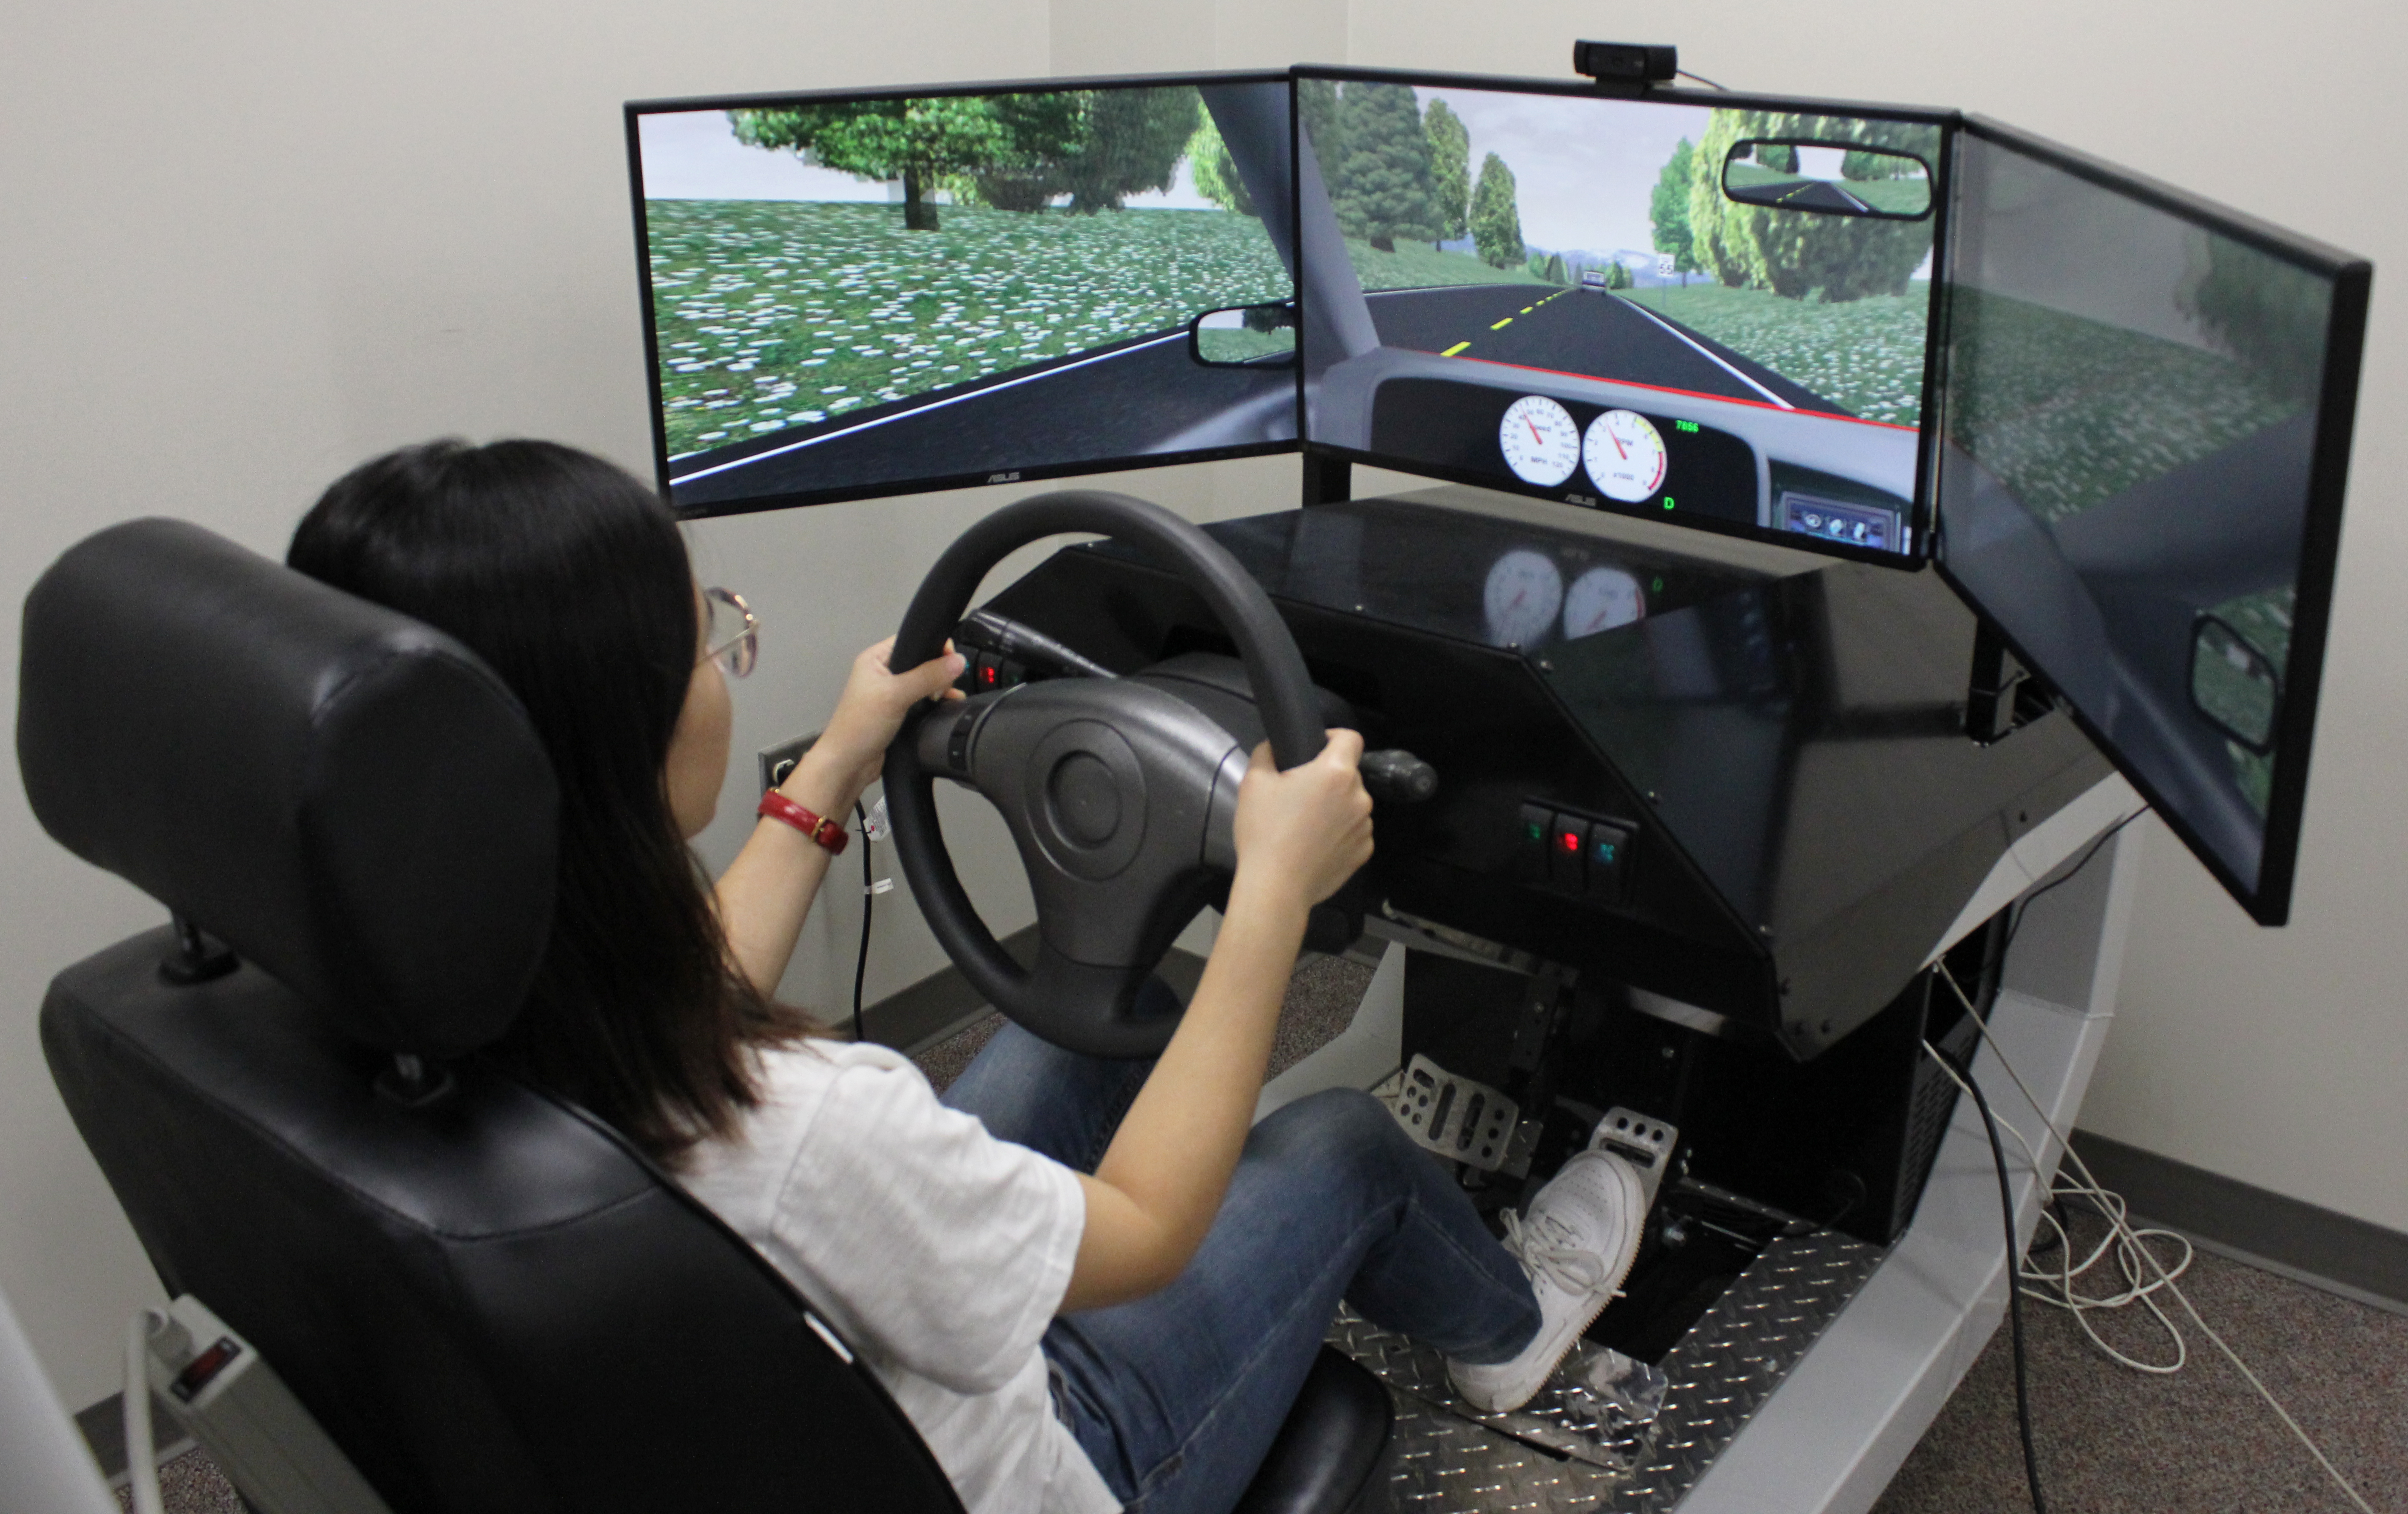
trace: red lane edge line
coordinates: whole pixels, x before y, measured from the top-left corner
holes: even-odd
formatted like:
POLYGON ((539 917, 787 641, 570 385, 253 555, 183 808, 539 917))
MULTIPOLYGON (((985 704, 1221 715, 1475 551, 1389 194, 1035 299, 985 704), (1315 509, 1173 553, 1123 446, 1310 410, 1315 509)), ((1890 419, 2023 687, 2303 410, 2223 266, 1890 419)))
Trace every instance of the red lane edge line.
MULTIPOLYGON (((1608 382, 1649 391, 1761 408, 1779 413, 1804 415, 1885 429, 1900 430, 1920 435, 1920 426, 1909 426, 1798 407, 1780 407, 1770 403, 1654 384, 1603 375, 1575 373, 1460 354, 1449 361, 1479 363, 1515 370, 1584 380, 1608 382)), ((1443 358, 1444 353, 1424 353, 1443 358)))

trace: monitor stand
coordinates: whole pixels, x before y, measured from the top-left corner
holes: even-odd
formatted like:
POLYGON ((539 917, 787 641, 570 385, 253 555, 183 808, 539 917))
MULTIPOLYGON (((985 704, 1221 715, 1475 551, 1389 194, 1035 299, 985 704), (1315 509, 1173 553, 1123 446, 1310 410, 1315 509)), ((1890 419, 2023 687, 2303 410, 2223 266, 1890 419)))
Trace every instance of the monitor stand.
MULTIPOLYGON (((1958 1099, 1911 1224, 1886 1249, 1829 1230, 1772 1240, 1660 1359, 1670 1382, 1655 1422, 1597 1430, 1552 1387, 1532 1416, 1474 1418, 1451 1399, 1436 1354, 1352 1317, 1341 1317, 1330 1338, 1388 1382, 1398 1408, 1397 1507, 1701 1514, 1859 1514, 1872 1506, 2002 1320, 2006 1279, 2001 1215, 1989 1146, 1971 1104, 1958 1099)), ((2139 828, 2115 829, 2140 804, 2121 778, 2109 778, 2026 836, 1975 897, 1989 911, 2052 883, 2017 927, 1989 1016, 1990 1032, 2061 1131, 2072 1128, 2113 1013, 2138 866, 2139 828)), ((1325 1086, 1374 1086, 1399 1065, 1408 952, 1450 953, 1449 944, 1390 932, 1386 953, 1349 1029, 1267 1086, 1258 1115, 1325 1086)), ((1972 1071, 2001 1118, 2037 1137, 2039 1123, 1991 1049, 1975 1054, 1972 1071)), ((2020 1235, 2028 1242, 2042 1197, 2030 1173, 2011 1168, 2020 1235)), ((2042 1149, 2052 1168, 2061 1154, 2053 1140, 2042 1149)))

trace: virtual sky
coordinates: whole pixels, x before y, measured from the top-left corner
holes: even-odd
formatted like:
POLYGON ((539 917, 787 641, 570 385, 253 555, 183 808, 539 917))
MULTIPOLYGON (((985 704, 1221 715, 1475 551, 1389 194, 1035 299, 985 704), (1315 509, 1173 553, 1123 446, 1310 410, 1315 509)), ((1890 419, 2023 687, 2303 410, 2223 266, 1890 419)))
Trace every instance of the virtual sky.
MULTIPOLYGON (((653 199, 762 200, 883 202, 891 198, 888 185, 807 164, 792 152, 750 147, 736 140, 726 113, 719 110, 648 114, 639 118, 645 194, 653 199)), ((1141 208, 1218 208, 1196 193, 1188 164, 1182 160, 1171 191, 1128 196, 1125 205, 1141 208)))

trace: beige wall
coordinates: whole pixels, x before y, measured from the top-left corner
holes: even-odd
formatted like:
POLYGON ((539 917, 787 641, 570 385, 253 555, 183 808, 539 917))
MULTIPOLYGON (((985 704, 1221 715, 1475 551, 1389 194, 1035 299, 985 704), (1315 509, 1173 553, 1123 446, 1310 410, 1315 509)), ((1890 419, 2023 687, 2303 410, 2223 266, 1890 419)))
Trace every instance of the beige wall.
MULTIPOLYGON (((270 552, 325 480, 370 451, 437 433, 551 435, 644 466, 644 391, 617 106, 623 98, 842 84, 1337 61, 1558 76, 1575 35, 1677 40, 1693 66, 1738 86, 1964 105, 2049 133, 2390 262, 2408 243, 2397 201, 2360 192, 2401 121, 2383 71, 2404 39, 2391 11, 2328 3, 2294 7, 2279 38, 2217 29, 2238 7, 2052 5, 2005 11, 1883 3, 1809 14, 1753 0, 1667 22, 1661 10, 1359 0, 1232 0, 1188 6, 1097 0, 706 0, 309 5, 262 0, 201 8, 105 1, 11 14, 0 78, 0 454, 7 467, 0 601, 12 605, 60 550, 102 524, 144 512, 182 515, 270 552)), ((2334 659, 2296 927, 2275 935, 2249 928, 2172 843, 2153 845, 2120 1025, 2090 1107, 2100 1131, 2382 1222, 2408 1228, 2408 1194, 2369 1157, 2408 1144, 2389 1087, 2408 1054, 2408 1022, 2387 995, 2401 846, 2383 777, 2408 709, 2391 607, 2403 564, 2387 425, 2403 391, 2379 293, 2334 659)), ((156 1285, 50 1090, 33 1033, 42 984, 65 961, 159 920, 157 907, 65 856, 38 834, 13 782, 0 798, 0 1277, 70 1403, 108 1393, 116 1321, 156 1285)), ((1005 493, 979 491, 716 521, 693 533, 700 570, 752 594, 773 631, 762 670, 740 693, 737 754, 817 724, 848 650, 889 629, 933 551, 1005 493)), ((1131 475, 1125 484, 1203 518, 1287 504, 1295 465, 1273 461, 1131 475)), ((844 895, 814 923, 787 991, 831 1007, 847 992, 857 901, 844 895)), ((903 904, 882 914, 872 996, 938 964, 924 930, 903 904)), ((991 829, 968 867, 1000 927, 1027 910, 991 829)), ((729 814, 704 840, 717 857, 742 825, 729 814)), ((15 615, 0 660, 13 703, 15 615)))

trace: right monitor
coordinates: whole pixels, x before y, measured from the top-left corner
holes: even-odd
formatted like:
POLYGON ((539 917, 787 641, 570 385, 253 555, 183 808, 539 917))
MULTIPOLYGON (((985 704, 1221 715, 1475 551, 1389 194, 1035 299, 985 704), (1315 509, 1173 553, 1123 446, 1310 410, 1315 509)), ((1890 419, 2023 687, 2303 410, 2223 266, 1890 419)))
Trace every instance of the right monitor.
POLYGON ((2342 502, 2372 268, 2366 262, 2007 127, 1973 117, 1959 132, 1945 305, 1946 342, 1936 490, 1941 569, 2055 688, 2158 812, 2260 922, 2287 918, 2335 565, 2342 502))

